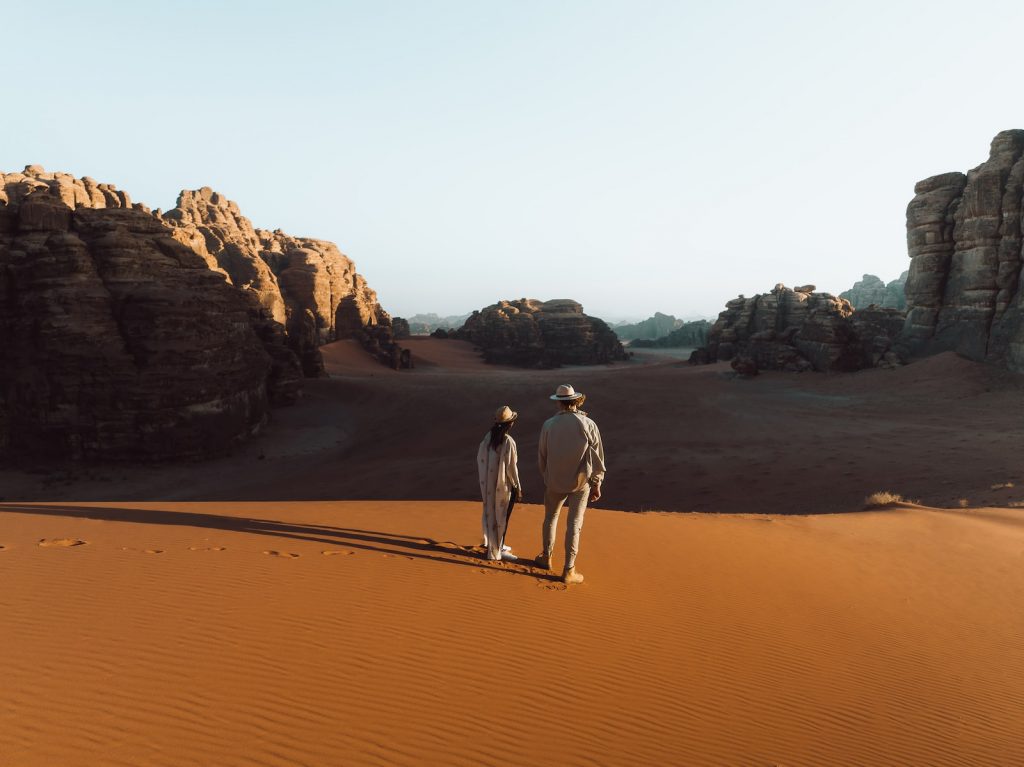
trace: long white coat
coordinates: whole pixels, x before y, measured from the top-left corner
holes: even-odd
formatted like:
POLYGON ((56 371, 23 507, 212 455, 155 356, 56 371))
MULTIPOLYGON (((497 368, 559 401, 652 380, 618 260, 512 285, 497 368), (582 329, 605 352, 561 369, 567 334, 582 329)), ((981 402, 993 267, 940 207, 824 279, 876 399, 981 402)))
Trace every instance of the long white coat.
POLYGON ((522 493, 517 464, 517 447, 514 439, 506 434, 502 443, 497 451, 490 448, 490 432, 479 445, 477 459, 480 490, 483 503, 483 542, 487 550, 488 559, 500 560, 508 508, 514 491, 522 493))

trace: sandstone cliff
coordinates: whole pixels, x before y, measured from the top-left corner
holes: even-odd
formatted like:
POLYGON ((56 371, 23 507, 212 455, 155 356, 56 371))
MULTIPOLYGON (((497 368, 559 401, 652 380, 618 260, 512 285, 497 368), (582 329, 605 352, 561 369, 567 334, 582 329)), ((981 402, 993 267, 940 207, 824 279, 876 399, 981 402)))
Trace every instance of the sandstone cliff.
POLYGON ((901 363, 892 340, 903 325, 903 314, 897 310, 876 307, 856 312, 847 300, 815 291, 812 285, 791 289, 779 284, 771 292, 747 298, 742 296, 730 301, 710 330, 707 347, 694 353, 694 361, 714 362, 744 357, 743 368, 786 370, 851 371, 876 365, 896 365, 901 363))
POLYGON ((306 376, 322 374, 323 365, 318 346, 335 340, 354 337, 367 328, 390 327, 390 318, 377 301, 376 295, 356 271, 353 262, 341 253, 335 244, 317 239, 293 237, 283 232, 257 229, 240 213, 238 205, 205 186, 199 190, 181 192, 175 208, 163 215, 163 219, 177 229, 176 236, 203 256, 212 268, 221 270, 238 289, 251 293, 272 319, 284 325, 289 345, 300 358, 306 376))
POLYGON ((906 310, 905 286, 910 271, 904 271, 899 278, 888 283, 883 282, 877 275, 864 274, 862 280, 855 283, 851 289, 840 293, 839 297, 848 300, 855 309, 861 309, 873 305, 883 308, 891 308, 901 310, 906 310))
POLYGON ((451 333, 451 337, 470 341, 481 349, 487 362, 528 367, 550 368, 565 364, 600 364, 626 359, 627 355, 617 337, 602 320, 584 314, 582 306, 574 300, 562 299, 544 302, 525 298, 514 301, 503 301, 473 313, 459 330, 451 333))
POLYGON ((178 207, 165 217, 135 202, 114 186, 30 166, 20 173, 0 174, 0 454, 135 459, 198 456, 223 450, 249 435, 265 421, 267 403, 288 403, 298 396, 303 371, 316 375, 321 367, 318 345, 328 340, 391 325, 372 292, 332 244, 253 229, 234 205, 209 190, 182 193, 178 207))
POLYGON ((1024 300, 1020 288, 1022 261, 1022 218, 1024 214, 1024 129, 1000 132, 992 141, 988 160, 967 173, 947 173, 919 181, 907 210, 907 239, 911 264, 906 289, 908 313, 901 339, 915 355, 954 350, 970 359, 991 361, 1024 372, 1024 300))

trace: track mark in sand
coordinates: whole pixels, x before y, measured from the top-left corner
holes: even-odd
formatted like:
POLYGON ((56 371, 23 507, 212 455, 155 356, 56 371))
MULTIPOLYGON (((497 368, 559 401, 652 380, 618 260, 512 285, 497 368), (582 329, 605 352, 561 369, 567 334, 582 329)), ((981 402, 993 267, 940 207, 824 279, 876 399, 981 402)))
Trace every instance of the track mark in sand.
POLYGON ((350 555, 354 555, 356 552, 349 550, 324 550, 320 553, 325 556, 350 555))
POLYGON ((262 553, 269 556, 285 558, 298 558, 300 555, 296 553, 288 552, 284 552, 276 550, 266 550, 262 553))
POLYGON ((0 544, 0 551, 3 551, 7 549, 8 548, 4 545, 0 544))
POLYGON ((161 549, 150 548, 152 549, 136 549, 128 547, 121 547, 121 551, 126 551, 137 552, 142 551, 147 554, 161 554, 165 551, 161 549))
POLYGON ((537 586, 546 590, 557 591, 567 591, 569 587, 565 584, 560 582, 553 582, 549 580, 537 579, 537 586))
POLYGON ((68 548, 87 544, 88 542, 80 539, 72 538, 67 538, 45 539, 39 539, 38 546, 43 547, 47 547, 68 548))
POLYGON ((222 551, 226 550, 226 547, 215 546, 213 547, 191 546, 189 548, 190 551, 222 551))

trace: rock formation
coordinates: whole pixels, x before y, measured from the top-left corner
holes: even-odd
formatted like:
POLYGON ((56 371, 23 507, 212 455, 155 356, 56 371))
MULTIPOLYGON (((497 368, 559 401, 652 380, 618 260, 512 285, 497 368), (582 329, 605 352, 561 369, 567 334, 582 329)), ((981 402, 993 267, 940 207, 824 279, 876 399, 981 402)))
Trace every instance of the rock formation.
POLYGON ((284 325, 289 345, 301 360, 305 376, 322 374, 323 365, 318 346, 335 340, 355 337, 367 328, 389 328, 391 321, 362 277, 356 273, 353 262, 341 253, 333 243, 309 238, 296 238, 282 232, 257 229, 241 214, 237 205, 205 186, 199 190, 181 192, 174 208, 162 217, 177 229, 176 236, 203 256, 212 268, 221 270, 237 288, 252 294, 272 319, 284 325))
POLYGON ((233 204, 207 189, 182 193, 178 207, 164 216, 135 202, 113 186, 29 166, 22 173, 0 174, 0 454, 48 457, 153 459, 204 455, 221 451, 253 433, 265 421, 268 402, 286 404, 299 396, 303 368, 308 376, 321 370, 319 343, 365 330, 361 323, 390 331, 390 323, 371 291, 332 244, 253 229, 233 204))
POLYGON ((892 340, 902 327, 903 314, 897 310, 874 307, 857 313, 847 300, 816 292, 813 284, 791 289, 779 284, 771 292, 747 298, 741 296, 730 301, 710 330, 707 347, 694 353, 693 360, 707 362, 744 357, 743 369, 749 371, 748 358, 760 369, 790 370, 849 371, 877 365, 898 365, 901 359, 892 340))
POLYGON ((849 301, 855 309, 861 309, 873 305, 884 308, 891 308, 905 311, 906 305, 905 286, 909 272, 905 270, 899 278, 888 283, 884 283, 879 277, 869 274, 864 274, 862 280, 855 283, 851 289, 843 292, 838 296, 849 301))
POLYGON ((643 348, 678 348, 685 347, 696 348, 705 346, 708 342, 708 338, 711 327, 711 323, 705 320, 699 320, 682 324, 667 334, 653 340, 638 339, 631 342, 630 347, 643 348))
POLYGON ((448 335, 455 338, 469 341, 482 350, 485 360, 490 363, 542 368, 551 368, 566 364, 586 365, 607 363, 626 359, 627 355, 615 334, 602 320, 584 314, 582 306, 574 300, 562 299, 543 302, 537 300, 523 298, 515 301, 503 301, 473 313, 459 330, 448 335))
POLYGON ((1024 298, 1020 290, 1022 259, 1022 219, 1024 215, 1024 129, 1000 132, 992 141, 988 160, 967 173, 947 173, 919 181, 907 210, 907 237, 911 266, 906 288, 908 307, 906 322, 901 339, 913 354, 928 354, 952 349, 971 359, 991 361, 1024 372, 1024 298))

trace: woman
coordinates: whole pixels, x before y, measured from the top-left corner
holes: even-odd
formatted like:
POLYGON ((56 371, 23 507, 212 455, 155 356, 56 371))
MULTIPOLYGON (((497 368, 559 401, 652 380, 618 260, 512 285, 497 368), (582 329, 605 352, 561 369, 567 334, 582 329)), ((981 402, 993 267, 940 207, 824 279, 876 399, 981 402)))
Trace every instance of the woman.
POLYGON ((501 560, 514 561, 518 558, 511 554, 511 548, 503 544, 511 504, 523 497, 517 466, 517 448, 514 439, 508 434, 518 415, 507 406, 503 406, 496 411, 493 425, 479 446, 477 459, 480 489, 483 502, 483 533, 486 558, 493 561, 501 560))

